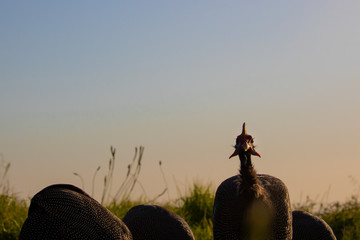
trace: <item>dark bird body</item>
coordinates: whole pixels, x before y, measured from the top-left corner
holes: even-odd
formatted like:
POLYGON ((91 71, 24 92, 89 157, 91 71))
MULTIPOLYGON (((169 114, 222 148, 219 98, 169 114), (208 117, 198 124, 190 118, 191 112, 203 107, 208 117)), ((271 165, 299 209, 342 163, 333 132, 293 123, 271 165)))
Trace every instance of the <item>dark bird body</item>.
POLYGON ((257 174, 254 168, 251 157, 255 156, 261 157, 255 150, 252 136, 247 134, 244 122, 242 133, 236 139, 235 152, 229 157, 239 156, 240 162, 240 167, 239 174, 227 179, 220 184, 216 192, 213 215, 213 231, 215 240, 300 240, 332 240, 336 239, 330 227, 322 220, 302 211, 296 211, 292 212, 287 188, 283 182, 279 179, 270 175, 261 174, 257 174))

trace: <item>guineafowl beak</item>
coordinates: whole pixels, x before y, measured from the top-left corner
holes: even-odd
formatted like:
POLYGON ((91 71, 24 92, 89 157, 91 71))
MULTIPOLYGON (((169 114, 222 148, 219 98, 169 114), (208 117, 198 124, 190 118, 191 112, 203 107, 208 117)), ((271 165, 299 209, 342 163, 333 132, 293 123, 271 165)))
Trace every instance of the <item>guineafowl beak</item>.
POLYGON ((239 153, 249 151, 250 154, 253 155, 257 156, 261 158, 260 154, 256 152, 256 151, 252 145, 250 143, 246 142, 241 145, 237 146, 235 146, 235 150, 231 156, 230 155, 229 159, 237 155, 239 155, 239 153))

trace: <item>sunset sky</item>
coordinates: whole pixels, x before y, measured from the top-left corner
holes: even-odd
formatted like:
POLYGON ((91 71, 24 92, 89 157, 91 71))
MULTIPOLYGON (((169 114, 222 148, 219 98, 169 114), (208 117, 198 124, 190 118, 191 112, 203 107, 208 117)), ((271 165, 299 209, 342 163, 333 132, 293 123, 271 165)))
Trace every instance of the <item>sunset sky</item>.
POLYGON ((203 184, 212 183, 214 190, 225 179, 237 173, 239 162, 237 158, 228 159, 243 122, 247 122, 248 132, 254 136, 257 150, 263 158, 254 158, 253 162, 258 172, 270 174, 282 179, 288 187, 292 202, 304 201, 307 196, 319 201, 329 202, 337 200, 344 201, 360 191, 360 103, 360 1, 206 1, 0 1, 0 152, 4 160, 11 163, 9 178, 12 189, 22 197, 30 197, 47 185, 55 183, 70 183, 81 187, 80 179, 72 173, 79 173, 85 179, 85 190, 90 192, 92 176, 98 165, 102 167, 97 176, 95 197, 99 199, 112 145, 117 148, 117 160, 115 168, 115 182, 121 183, 136 146, 145 146, 142 171, 139 179, 149 198, 156 197, 166 186, 157 163, 161 161, 171 198, 179 197, 178 189, 185 191, 195 181, 203 184))

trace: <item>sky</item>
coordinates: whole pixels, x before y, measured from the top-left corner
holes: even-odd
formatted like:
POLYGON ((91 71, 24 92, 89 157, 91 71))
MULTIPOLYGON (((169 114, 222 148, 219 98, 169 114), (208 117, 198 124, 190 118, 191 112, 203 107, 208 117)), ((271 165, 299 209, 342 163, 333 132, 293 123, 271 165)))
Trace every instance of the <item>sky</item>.
POLYGON ((242 122, 246 122, 248 132, 254 136, 257 150, 263 157, 252 159, 257 171, 278 177, 288 186, 291 202, 304 202, 307 196, 322 202, 343 201, 360 192, 360 139, 360 26, 360 1, 338 1, 332 0, 302 1, 154 1, 0 1, 0 152, 3 160, 12 164, 8 176, 11 187, 19 196, 29 198, 48 185, 58 183, 71 183, 91 192, 93 175, 97 167, 101 166, 95 182, 95 198, 99 200, 112 146, 116 148, 116 157, 113 190, 122 182, 136 147, 145 146, 142 168, 139 180, 146 193, 137 185, 134 195, 144 195, 151 199, 168 187, 168 193, 163 196, 163 200, 178 198, 188 192, 193 183, 212 184, 213 190, 225 179, 238 173, 239 159, 229 159, 237 135, 241 133, 242 122), (78 177, 75 172, 84 178, 84 187, 78 177))

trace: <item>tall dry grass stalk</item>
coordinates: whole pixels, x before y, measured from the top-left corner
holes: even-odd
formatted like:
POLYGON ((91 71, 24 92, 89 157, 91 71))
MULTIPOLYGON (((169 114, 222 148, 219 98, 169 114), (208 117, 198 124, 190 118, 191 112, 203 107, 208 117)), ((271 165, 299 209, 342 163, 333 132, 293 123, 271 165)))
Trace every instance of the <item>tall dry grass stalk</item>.
MULTIPOLYGON (((132 194, 136 186, 140 187, 142 191, 143 196, 143 200, 147 202, 154 202, 168 191, 168 186, 165 177, 164 173, 161 167, 162 163, 163 162, 159 161, 159 165, 160 171, 162 175, 166 186, 164 190, 155 197, 153 199, 149 199, 146 193, 145 189, 139 180, 139 177, 141 172, 144 150, 144 146, 135 147, 135 151, 134 156, 132 160, 127 166, 127 170, 125 176, 121 182, 115 182, 114 178, 115 174, 114 172, 115 168, 116 158, 116 149, 111 145, 110 150, 111 156, 108 162, 108 166, 107 171, 103 179, 103 187, 100 202, 101 204, 118 203, 125 201, 129 201, 132 194), (113 187, 117 187, 114 194, 113 187)), ((95 188, 96 178, 102 166, 98 166, 94 173, 92 177, 91 196, 93 197, 95 192, 95 188)), ((73 174, 79 178, 83 189, 85 188, 84 179, 79 173, 75 172, 73 174)), ((170 198, 169 194, 168 196, 169 200, 170 198)))
MULTIPOLYGON (((167 190, 167 187, 159 194, 153 199, 149 200, 145 190, 141 183, 138 179, 140 175, 141 170, 144 151, 144 146, 135 147, 135 151, 134 156, 132 160, 128 165, 126 174, 122 182, 118 184, 114 182, 114 173, 116 158, 116 149, 111 146, 110 149, 111 153, 111 157, 109 161, 107 174, 104 177, 103 190, 101 200, 101 204, 108 203, 117 203, 129 201, 130 197, 134 190, 135 186, 139 186, 142 190, 143 194, 145 197, 145 201, 149 202, 153 202, 164 194, 167 190), (114 195, 111 195, 113 185, 118 187, 116 190, 114 195)), ((98 168, 94 175, 93 180, 93 187, 95 182, 95 176, 97 172, 100 168, 98 168)), ((161 167, 161 163, 159 161, 160 171, 162 171, 161 167)))
POLYGON ((10 163, 6 163, 4 159, 2 154, 0 152, 0 194, 7 194, 9 191, 9 181, 7 177, 9 169, 11 164, 10 163))

